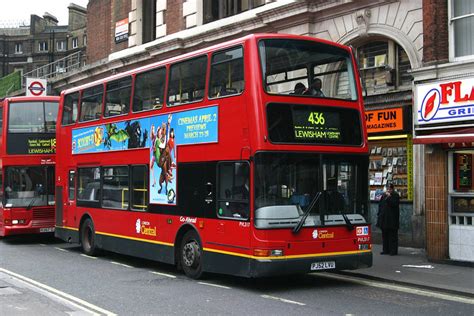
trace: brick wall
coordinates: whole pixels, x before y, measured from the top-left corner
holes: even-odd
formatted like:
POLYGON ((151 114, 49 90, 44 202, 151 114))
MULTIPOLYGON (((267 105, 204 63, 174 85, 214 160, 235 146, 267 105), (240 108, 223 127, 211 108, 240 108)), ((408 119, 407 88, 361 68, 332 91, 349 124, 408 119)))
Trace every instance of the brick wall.
POLYGON ((423 39, 424 43, 423 52, 423 61, 425 65, 431 65, 429 64, 448 62, 449 54, 448 23, 448 1, 444 0, 423 0, 423 39))
POLYGON ((184 30, 183 5, 183 0, 167 0, 167 8, 165 18, 167 30, 167 35, 168 35, 184 30))
POLYGON ((92 63, 101 59, 107 58, 111 51, 111 42, 110 38, 115 34, 111 33, 112 29, 111 24, 111 0, 90 0, 87 7, 88 14, 87 15, 87 35, 88 41, 86 53, 87 55, 87 63, 92 63))
POLYGON ((434 260, 442 260, 448 258, 448 223, 447 200, 447 156, 445 151, 438 147, 434 147, 433 153, 425 155, 425 194, 426 224, 426 248, 428 258, 434 260))

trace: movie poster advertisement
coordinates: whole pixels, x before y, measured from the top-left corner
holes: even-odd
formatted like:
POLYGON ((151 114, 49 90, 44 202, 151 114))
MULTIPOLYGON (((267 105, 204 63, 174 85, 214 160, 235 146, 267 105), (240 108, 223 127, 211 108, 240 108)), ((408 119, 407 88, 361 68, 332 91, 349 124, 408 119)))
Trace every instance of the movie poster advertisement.
POLYGON ((177 146, 193 144, 214 143, 218 141, 218 111, 216 106, 150 117, 140 119, 88 127, 73 130, 72 137, 72 154, 78 154, 97 153, 142 148, 148 148, 150 152, 149 170, 150 178, 149 202, 153 204, 159 204, 176 205, 176 199, 177 191, 176 187, 177 167, 177 146))

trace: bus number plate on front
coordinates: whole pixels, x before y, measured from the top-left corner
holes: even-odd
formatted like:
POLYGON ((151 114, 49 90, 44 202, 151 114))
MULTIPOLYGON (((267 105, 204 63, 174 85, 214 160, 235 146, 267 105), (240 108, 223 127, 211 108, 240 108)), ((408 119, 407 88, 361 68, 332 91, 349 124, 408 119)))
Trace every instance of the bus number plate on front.
POLYGON ((335 266, 335 261, 328 261, 326 262, 315 262, 311 264, 311 270, 320 270, 335 269, 336 265, 335 266))
POLYGON ((40 228, 40 233, 45 233, 54 232, 54 227, 50 227, 46 228, 40 228))

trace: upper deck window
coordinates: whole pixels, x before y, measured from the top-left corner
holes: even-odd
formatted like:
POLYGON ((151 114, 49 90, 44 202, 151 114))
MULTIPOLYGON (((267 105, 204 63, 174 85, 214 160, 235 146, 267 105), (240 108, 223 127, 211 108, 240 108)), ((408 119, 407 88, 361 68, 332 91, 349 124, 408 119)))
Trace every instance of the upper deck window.
POLYGON ((133 102, 133 112, 136 112, 154 109, 158 109, 162 107, 164 99, 164 92, 166 77, 166 68, 160 68, 143 73, 137 74, 135 81, 135 86, 133 102))
POLYGON ((171 66, 168 93, 168 105, 178 105, 191 102, 201 101, 204 97, 207 63, 207 56, 200 57, 185 61, 171 66))
POLYGON ((243 55, 243 47, 239 47, 223 52, 215 53, 212 58, 211 65, 211 75, 209 91, 209 98, 220 97, 237 94, 243 91, 244 87, 244 78, 243 55))
POLYGON ((62 118, 62 124, 63 126, 72 124, 76 122, 77 121, 78 109, 79 96, 79 92, 75 92, 64 97, 63 109, 62 118))
POLYGON ((88 121, 100 118, 103 93, 103 85, 98 85, 93 87, 85 89, 82 94, 80 116, 80 121, 88 121))
POLYGON ((108 117, 123 114, 128 114, 130 107, 132 77, 127 77, 118 80, 112 81, 107 83, 107 87, 104 116, 108 117))
POLYGON ((58 110, 58 102, 43 102, 37 101, 35 102, 18 102, 10 103, 9 112, 8 132, 13 133, 54 133, 56 130, 56 122, 58 110))
POLYGON ((259 48, 263 74, 264 86, 267 93, 283 95, 293 94, 308 97, 331 98, 350 100, 357 100, 357 94, 352 62, 350 53, 344 49, 326 44, 309 41, 282 39, 270 39, 260 41, 259 48))

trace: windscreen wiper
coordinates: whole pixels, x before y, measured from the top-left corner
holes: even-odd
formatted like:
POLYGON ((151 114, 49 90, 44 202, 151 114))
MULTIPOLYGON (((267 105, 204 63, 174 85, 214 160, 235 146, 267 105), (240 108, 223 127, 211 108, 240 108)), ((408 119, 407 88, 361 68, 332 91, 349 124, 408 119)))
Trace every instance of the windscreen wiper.
POLYGON ((346 214, 342 213, 344 214, 341 214, 343 218, 346 223, 348 230, 351 231, 354 229, 354 226, 349 219, 346 214))
POLYGON ((297 234, 303 225, 310 212, 316 203, 319 199, 322 193, 321 191, 317 193, 311 202, 308 206, 299 222, 298 223, 293 229, 292 232, 297 234))
POLYGON ((26 210, 30 210, 32 207, 35 201, 37 200, 38 196, 35 197, 34 196, 26 208, 26 210))

